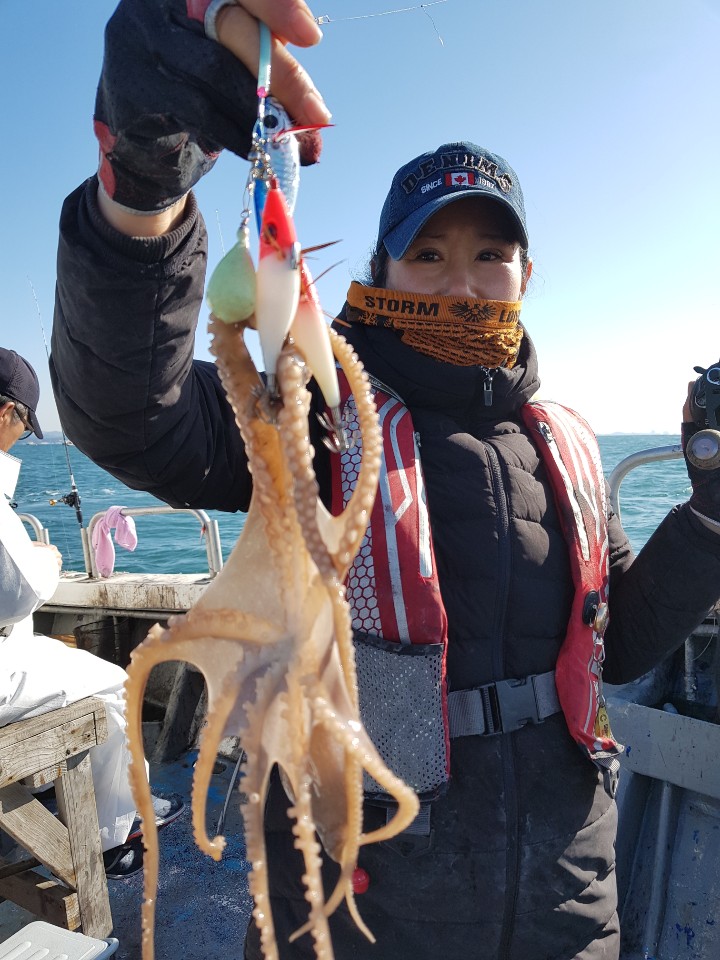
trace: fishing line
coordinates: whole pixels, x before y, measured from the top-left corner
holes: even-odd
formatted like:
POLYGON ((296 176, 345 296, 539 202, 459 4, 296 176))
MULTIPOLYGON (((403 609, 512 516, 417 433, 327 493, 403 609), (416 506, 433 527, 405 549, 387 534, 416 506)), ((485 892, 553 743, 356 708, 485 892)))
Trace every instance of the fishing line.
POLYGON ((222 254, 224 257, 226 253, 220 220, 219 211, 217 207, 215 211, 216 216, 216 220, 220 241, 222 254))
POLYGON ((332 18, 327 15, 323 15, 313 18, 318 25, 323 25, 331 23, 372 18, 392 15, 420 10, 428 17, 435 31, 440 43, 444 46, 444 42, 431 15, 428 13, 426 8, 432 6, 447 2, 449 0, 430 0, 430 2, 406 8, 400 8, 372 14, 360 15, 338 18, 332 18))
MULTIPOLYGON (((81 498, 75 480, 68 450, 69 442, 60 421, 62 440, 71 487, 71 492, 62 496, 56 501, 50 500, 51 505, 58 503, 63 503, 75 509, 76 518, 81 529, 83 528, 83 518, 81 508, 81 498)), ((44 346, 48 363, 50 362, 50 353, 38 299, 31 278, 27 276, 36 307, 41 329, 44 346)), ((68 536, 61 516, 61 521, 65 538, 65 543, 68 559, 72 563, 73 559, 68 536)), ((54 460, 54 455, 51 450, 51 456, 54 472, 56 472, 56 466, 54 460)))

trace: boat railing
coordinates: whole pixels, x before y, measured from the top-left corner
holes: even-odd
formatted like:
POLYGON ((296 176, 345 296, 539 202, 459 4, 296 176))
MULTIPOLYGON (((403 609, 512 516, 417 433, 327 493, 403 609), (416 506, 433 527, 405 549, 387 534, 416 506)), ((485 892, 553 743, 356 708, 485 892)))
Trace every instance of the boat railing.
POLYGON ((50 545, 50 537, 48 529, 44 527, 38 518, 31 514, 18 514, 19 519, 33 530, 36 541, 50 545))
MULTIPOLYGON (((130 517, 177 514, 189 514, 195 516, 199 522, 205 538, 209 577, 214 577, 223 567, 222 549, 218 521, 210 518, 204 510, 188 508, 173 508, 169 506, 123 508, 121 512, 123 516, 130 517)), ((87 528, 82 528, 81 532, 86 573, 92 578, 100 579, 95 558, 95 552, 92 546, 92 536, 95 526, 106 513, 102 510, 92 517, 87 528)), ((31 528, 37 541, 50 545, 50 532, 35 515, 26 513, 18 514, 19 519, 31 528)))
POLYGON ((673 460, 682 458, 683 454, 682 446, 678 443, 670 445, 639 451, 628 456, 618 463, 610 475, 608 482, 610 489, 610 503, 615 514, 620 518, 621 514, 619 497, 621 484, 629 472, 640 466, 652 463, 673 460))
MULTIPOLYGON (((200 524, 205 540, 209 574, 211 578, 218 574, 223 566, 221 542, 218 521, 210 518, 204 510, 188 508, 175 508, 168 506, 124 508, 120 511, 123 516, 128 517, 189 514, 196 517, 200 524)), ((97 523, 105 516, 105 510, 92 516, 87 528, 83 530, 83 542, 87 574, 96 579, 100 577, 97 567, 94 549, 92 545, 93 532, 97 523)))

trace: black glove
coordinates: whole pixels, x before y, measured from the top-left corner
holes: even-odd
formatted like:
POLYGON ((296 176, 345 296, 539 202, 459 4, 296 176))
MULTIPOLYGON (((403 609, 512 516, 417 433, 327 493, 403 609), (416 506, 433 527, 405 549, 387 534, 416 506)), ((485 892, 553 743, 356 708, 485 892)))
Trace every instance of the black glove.
POLYGON ((702 374, 695 383, 689 397, 688 407, 692 421, 682 423, 682 445, 693 492, 689 505, 696 511, 712 521, 720 522, 720 466, 718 462, 716 442, 720 442, 720 379, 720 362, 708 368, 695 367, 695 372, 702 374), (712 469, 704 469, 693 463, 687 456, 688 446, 692 437, 700 431, 708 429, 715 431, 715 436, 708 434, 709 454, 715 449, 715 455, 707 462, 716 465, 712 469))
POLYGON ((233 54, 206 35, 202 18, 210 0, 122 0, 106 27, 104 61, 95 105, 95 130, 101 149, 99 177, 109 197, 132 210, 154 213, 166 209, 186 194, 213 165, 223 147, 246 158, 257 111, 256 79, 233 54), (200 19, 192 19, 188 14, 188 6, 200 19))

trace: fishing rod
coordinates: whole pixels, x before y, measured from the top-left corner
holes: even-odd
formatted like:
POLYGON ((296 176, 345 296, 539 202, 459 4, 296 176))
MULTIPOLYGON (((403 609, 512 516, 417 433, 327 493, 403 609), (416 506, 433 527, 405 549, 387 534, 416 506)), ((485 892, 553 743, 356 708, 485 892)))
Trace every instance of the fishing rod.
MULTIPOLYGON (((61 421, 60 425, 63 444, 70 481, 71 488, 70 492, 56 499, 52 499, 48 502, 53 506, 61 503, 74 508, 77 521, 82 531, 84 527, 81 505, 81 497, 74 476, 68 450, 69 443, 61 421)), ((50 353, 38 300, 34 286, 28 275, 28 280, 35 303, 41 329, 48 364, 50 360, 50 353)), ((85 539, 83 535, 83 545, 85 551, 85 539)))

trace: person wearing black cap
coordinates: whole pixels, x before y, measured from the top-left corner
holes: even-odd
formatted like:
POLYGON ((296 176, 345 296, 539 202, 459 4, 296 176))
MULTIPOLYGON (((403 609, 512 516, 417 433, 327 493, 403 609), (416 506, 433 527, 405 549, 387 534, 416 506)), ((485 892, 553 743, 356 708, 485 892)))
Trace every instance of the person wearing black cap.
MULTIPOLYGON (((519 312, 531 271, 525 210, 518 175, 501 156, 472 142, 444 143, 408 162, 396 173, 381 214, 378 238, 366 283, 353 283, 336 328, 349 339, 370 374, 383 406, 384 443, 401 465, 387 471, 387 483, 400 497, 371 519, 373 561, 347 582, 356 632, 363 718, 407 773, 417 755, 436 775, 425 793, 429 803, 411 832, 361 850, 358 910, 378 941, 369 945, 342 904, 329 921, 336 960, 436 960, 617 960, 619 943, 614 857, 617 752, 597 697, 601 655, 587 658, 585 685, 569 683, 564 641, 601 637, 606 624, 605 586, 582 597, 573 580, 583 550, 610 574, 610 622, 604 637, 604 678, 617 684, 641 675, 680 644, 717 600, 720 550, 720 484, 695 482, 692 500, 672 511, 636 559, 605 499, 588 428, 556 407, 553 424, 584 463, 570 467, 594 477, 572 509, 576 481, 552 462, 552 438, 531 419, 539 379, 536 352, 519 312), (586 694, 590 705, 589 740, 582 741, 574 708, 586 694), (597 520, 582 543, 579 517, 597 520), (395 423, 413 421, 403 441, 395 423)), ((66 200, 62 215, 51 373, 66 430, 80 448, 118 478, 176 505, 247 511, 252 488, 241 439, 213 365, 191 360, 206 263, 206 232, 191 189, 210 164, 188 162, 170 189, 158 159, 163 141, 133 139, 132 164, 107 149, 114 141, 101 137, 101 185, 92 177, 66 200)), ((252 67, 257 33, 247 26, 248 46, 224 34, 217 11, 243 17, 242 5, 195 3, 193 16, 172 0, 123 0, 108 31, 97 114, 115 138, 156 120, 162 95, 184 151, 204 140, 244 153, 256 94, 252 78, 224 119, 246 129, 244 140, 214 125, 217 89, 201 82, 222 64, 236 82, 243 69, 214 38, 252 67), (171 91, 149 85, 128 90, 123 64, 174 56, 171 91), (170 15, 161 50, 149 50, 142 19, 170 15), (198 50, 190 70, 186 50, 198 50)), ((273 914, 280 958, 313 958, 311 936, 287 943, 308 914, 287 800, 278 777, 272 779, 265 819, 273 914)), ((326 503, 341 459, 328 453, 313 422, 316 471, 326 503)), ((369 787, 363 814, 368 831, 386 821, 387 808, 369 787)), ((270 23, 299 2, 252 4, 270 23)), ((244 952, 247 960, 261 960, 258 931, 251 921, 244 952)), ((326 861, 328 891, 337 875, 326 861)))
MULTIPOLYGON (((0 555, 0 726, 42 714, 93 695, 104 701, 108 720, 108 740, 90 752, 101 840, 109 877, 127 876, 142 867, 142 850, 127 773, 130 757, 125 745, 125 725, 123 689, 127 675, 122 668, 84 651, 70 649, 57 640, 34 633, 32 613, 51 597, 57 588, 63 558, 55 546, 32 541, 10 503, 18 480, 20 461, 9 453, 16 442, 34 433, 41 440, 43 436, 36 414, 40 391, 37 376, 33 368, 18 352, 0 347, 0 555)), ((155 798, 161 826, 175 818, 183 808, 179 800, 155 798)))
POLYGON ((14 351, 0 348, 0 428, 3 432, 1 441, 3 451, 10 448, 4 444, 10 444, 33 433, 40 439, 44 438, 37 419, 36 410, 39 399, 39 386, 37 376, 31 365, 14 351), (17 435, 13 437, 12 425, 17 435))

